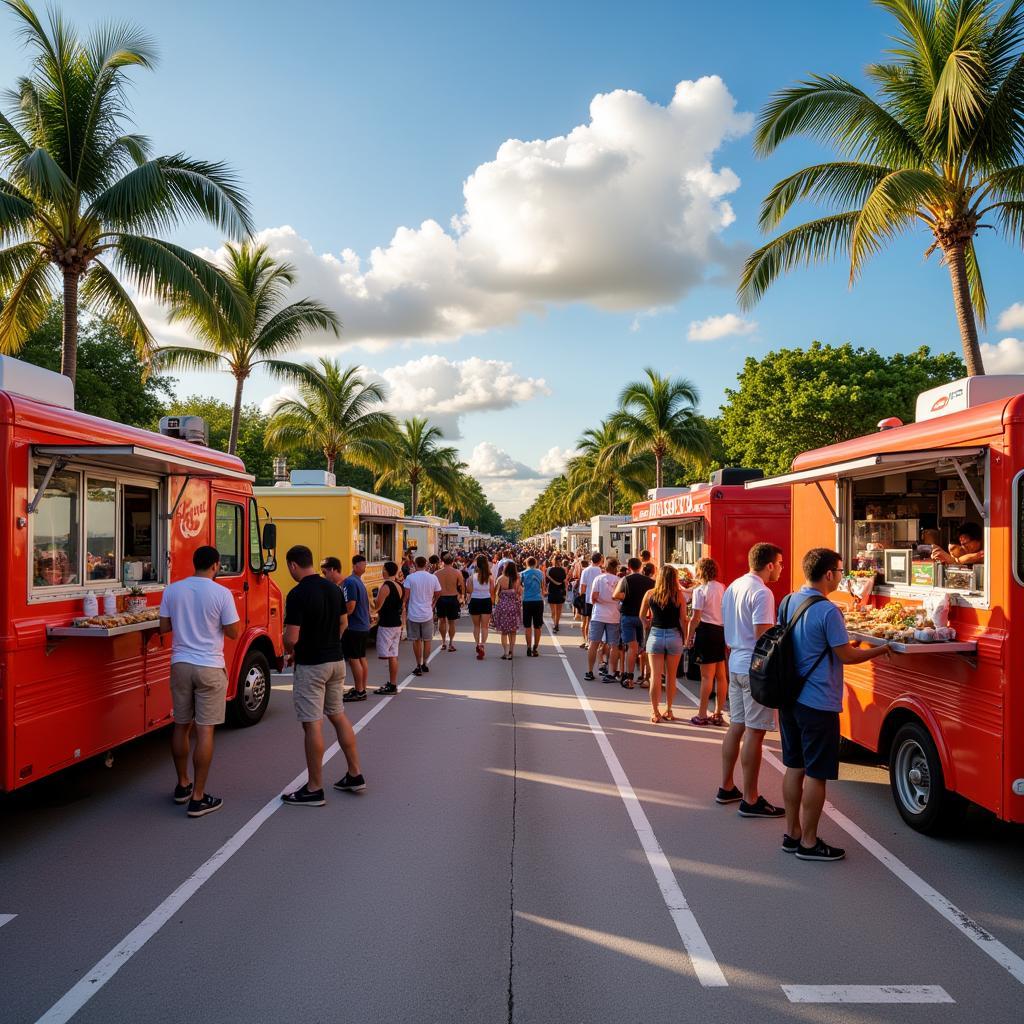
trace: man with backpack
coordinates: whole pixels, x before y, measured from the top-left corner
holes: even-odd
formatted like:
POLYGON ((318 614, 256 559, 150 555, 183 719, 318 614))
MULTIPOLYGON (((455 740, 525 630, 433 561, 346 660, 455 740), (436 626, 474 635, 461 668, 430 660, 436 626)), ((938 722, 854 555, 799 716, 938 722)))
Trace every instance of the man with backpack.
POLYGON ((749 677, 751 660, 757 640, 775 624, 774 596, 767 585, 780 579, 783 566, 783 551, 774 544, 763 542, 753 545, 748 554, 749 573, 732 582, 723 596, 722 613, 726 644, 729 648, 729 699, 730 725, 724 737, 722 750, 723 768, 722 785, 715 798, 718 804, 739 803, 738 814, 746 818, 776 818, 783 817, 784 811, 768 802, 758 791, 764 734, 775 728, 775 711, 755 700, 751 694, 749 677), (737 759, 742 766, 743 792, 735 786, 734 775, 737 759))
POLYGON ((792 701, 779 708, 783 760, 786 770, 783 789, 787 827, 781 849, 807 861, 830 862, 842 860, 846 851, 826 844, 816 833, 825 800, 827 780, 838 779, 840 735, 839 714, 842 709, 844 683, 843 664, 858 664, 889 653, 888 645, 859 648, 851 645, 841 609, 827 598, 838 587, 844 573, 841 554, 826 548, 813 548, 803 557, 804 587, 784 599, 780 607, 780 624, 791 620, 792 666, 800 686, 792 701))

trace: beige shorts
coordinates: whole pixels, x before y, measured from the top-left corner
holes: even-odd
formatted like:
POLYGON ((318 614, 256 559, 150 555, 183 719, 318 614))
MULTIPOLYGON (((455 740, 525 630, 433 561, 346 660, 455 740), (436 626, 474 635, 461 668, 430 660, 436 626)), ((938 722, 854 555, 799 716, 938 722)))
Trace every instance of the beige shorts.
POLYGON ((225 721, 226 697, 228 682, 225 669, 195 665, 184 661, 171 664, 170 679, 174 723, 187 724, 194 721, 197 725, 210 726, 220 725, 225 721))
POLYGON ((749 675, 730 672, 729 703, 730 723, 744 725, 748 728, 767 732, 776 730, 776 709, 769 708, 756 701, 752 696, 749 685, 749 675))
POLYGON ((378 658, 382 659, 399 658, 401 626, 386 627, 378 625, 376 637, 376 649, 378 658))
POLYGON ((293 672, 293 701, 298 720, 302 722, 317 722, 328 716, 343 713, 343 675, 340 661, 313 665, 295 665, 293 672))

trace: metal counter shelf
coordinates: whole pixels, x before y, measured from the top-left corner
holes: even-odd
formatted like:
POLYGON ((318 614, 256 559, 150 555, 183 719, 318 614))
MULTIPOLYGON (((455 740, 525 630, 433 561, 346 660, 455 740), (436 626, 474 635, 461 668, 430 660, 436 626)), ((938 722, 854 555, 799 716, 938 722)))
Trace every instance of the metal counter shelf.
POLYGON ((883 638, 853 630, 849 630, 849 635, 851 639, 874 646, 880 646, 887 643, 894 653, 905 654, 954 654, 977 655, 977 641, 945 641, 923 642, 918 641, 907 643, 896 641, 887 641, 883 638))
POLYGON ((160 628, 158 619, 112 627, 90 626, 77 627, 73 626, 47 627, 47 638, 89 637, 108 638, 160 628))

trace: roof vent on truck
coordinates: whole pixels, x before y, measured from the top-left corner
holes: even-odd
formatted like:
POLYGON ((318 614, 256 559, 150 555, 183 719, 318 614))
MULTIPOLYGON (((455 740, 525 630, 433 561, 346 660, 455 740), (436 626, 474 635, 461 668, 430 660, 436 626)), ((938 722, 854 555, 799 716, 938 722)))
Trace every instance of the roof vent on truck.
POLYGON ((915 421, 920 422, 961 411, 993 401, 1024 393, 1024 374, 992 374, 965 378, 922 392, 916 400, 915 421))
POLYGON ((199 445, 208 446, 208 427, 204 418, 197 416, 165 416, 159 420, 159 433, 166 436, 177 438, 199 445))
POLYGON ((0 355, 0 391, 8 392, 66 409, 74 409, 74 386, 70 378, 55 372, 9 356, 0 355))
POLYGON ((744 485, 745 481, 763 479, 765 473, 761 469, 737 467, 726 467, 714 471, 710 480, 710 486, 744 485))

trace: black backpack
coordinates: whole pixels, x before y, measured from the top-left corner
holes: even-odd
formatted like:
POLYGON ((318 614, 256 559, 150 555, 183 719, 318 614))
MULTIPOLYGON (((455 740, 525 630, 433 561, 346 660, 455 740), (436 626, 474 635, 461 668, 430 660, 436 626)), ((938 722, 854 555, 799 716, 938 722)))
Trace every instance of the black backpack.
POLYGON ((751 660, 749 675, 749 685, 751 694, 756 701, 769 708, 785 708, 796 702, 807 678, 812 674, 831 651, 828 645, 806 674, 798 677, 792 637, 792 630, 803 614, 814 604, 828 599, 819 593, 807 597, 799 606, 790 621, 786 622, 786 614, 793 595, 787 595, 780 608, 780 622, 766 630, 757 641, 751 660))

